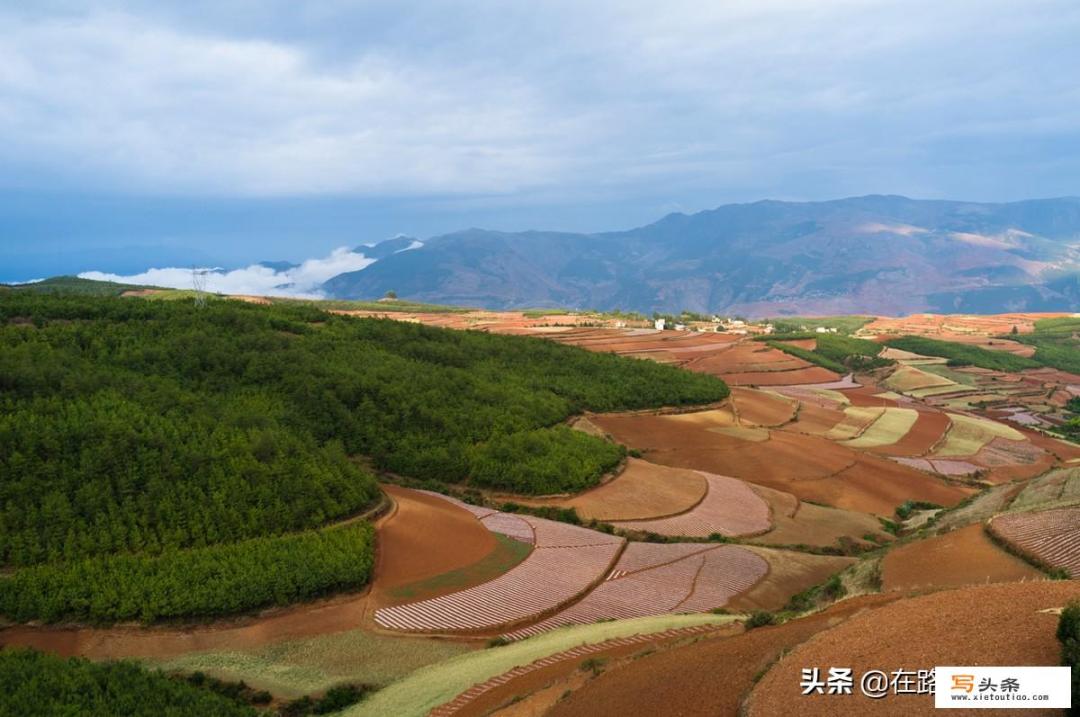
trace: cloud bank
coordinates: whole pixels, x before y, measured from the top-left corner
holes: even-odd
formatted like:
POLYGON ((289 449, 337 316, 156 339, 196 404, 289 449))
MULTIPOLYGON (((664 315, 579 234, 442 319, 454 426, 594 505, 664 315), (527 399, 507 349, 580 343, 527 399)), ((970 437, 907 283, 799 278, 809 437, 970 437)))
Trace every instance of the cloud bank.
POLYGON ((213 293, 292 297, 297 298, 322 298, 321 285, 330 278, 342 273, 361 270, 376 261, 342 246, 323 258, 308 259, 296 267, 280 270, 259 264, 227 271, 215 268, 152 268, 139 274, 124 275, 95 271, 81 272, 78 277, 94 280, 182 289, 191 289, 194 285, 193 271, 198 271, 205 280, 205 290, 213 293))
POLYGON ((106 188, 120 192, 264 196, 348 193, 375 196, 519 197, 523 201, 712 192, 712 206, 732 197, 824 198, 877 191, 960 198, 1002 199, 1074 193, 1080 178, 1080 97, 1070 69, 1080 65, 1080 5, 1072 0, 816 0, 761 0, 717 3, 624 1, 521 3, 455 0, 437 3, 365 2, 153 2, 102 0, 86 11, 71 3, 24 3, 0 9, 0 159, 6 184, 106 188))

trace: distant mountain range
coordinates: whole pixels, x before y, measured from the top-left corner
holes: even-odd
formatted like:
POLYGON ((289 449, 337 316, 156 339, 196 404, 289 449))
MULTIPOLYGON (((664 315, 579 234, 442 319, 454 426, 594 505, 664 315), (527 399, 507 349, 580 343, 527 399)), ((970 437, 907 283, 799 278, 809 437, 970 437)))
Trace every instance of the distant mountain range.
POLYGON ((868 196, 830 201, 801 203, 773 201, 729 205, 691 215, 671 214, 652 224, 627 231, 593 234, 532 231, 514 233, 469 229, 418 242, 405 237, 356 250, 379 260, 363 269, 335 276, 322 286, 334 298, 362 299, 382 297, 389 290, 411 300, 498 308, 547 307, 740 313, 754 316, 823 313, 999 312, 1010 311, 1080 310, 1080 198, 1045 199, 1001 204, 914 200, 898 196, 868 196))

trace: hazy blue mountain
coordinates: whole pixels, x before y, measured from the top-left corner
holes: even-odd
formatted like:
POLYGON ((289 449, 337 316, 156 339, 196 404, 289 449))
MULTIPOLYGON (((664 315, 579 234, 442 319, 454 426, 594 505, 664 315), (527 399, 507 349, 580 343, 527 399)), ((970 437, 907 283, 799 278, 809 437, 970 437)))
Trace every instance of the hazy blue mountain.
POLYGON ((324 284, 325 292, 338 298, 377 298, 392 290, 409 299, 500 308, 555 306, 607 309, 721 311, 754 314, 873 312, 890 314, 920 311, 1080 310, 1076 276, 1080 270, 1080 198, 1064 198, 999 204, 916 200, 895 196, 868 196, 831 201, 800 203, 773 201, 729 205, 691 215, 672 214, 648 226, 621 232, 578 234, 535 231, 512 233, 474 229, 434 237, 415 250, 390 253, 363 270, 339 275, 324 284))
POLYGON ((299 267, 299 264, 287 261, 260 261, 257 265, 279 273, 291 270, 299 267))
POLYGON ((382 241, 372 245, 364 245, 356 247, 354 251, 362 254, 370 259, 381 260, 393 254, 410 249, 417 241, 414 237, 399 236, 394 238, 382 241))

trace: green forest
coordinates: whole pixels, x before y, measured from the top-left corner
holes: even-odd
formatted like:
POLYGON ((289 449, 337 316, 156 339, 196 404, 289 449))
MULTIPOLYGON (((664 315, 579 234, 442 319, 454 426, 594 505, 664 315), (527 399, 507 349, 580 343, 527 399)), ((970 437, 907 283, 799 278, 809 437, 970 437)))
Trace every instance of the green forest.
POLYGON ((360 522, 349 526, 290 535, 258 538, 236 543, 174 551, 160 555, 118 554, 19 569, 12 577, 0 581, 0 612, 18 621, 42 620, 49 623, 61 620, 102 623, 137 620, 147 623, 164 619, 223 616, 262 607, 281 606, 341 590, 363 587, 370 579, 374 560, 374 534, 370 523, 360 522))
POLYGON ((1080 317, 1061 317, 1036 320, 1034 333, 1008 336, 1012 339, 1036 347, 1035 360, 1044 365, 1073 373, 1080 374, 1080 317))
POLYGON ((969 365, 986 369, 1013 372, 1031 368, 1037 368, 1041 365, 1039 361, 1019 356, 1003 351, 984 349, 978 346, 946 341, 919 336, 905 336, 885 341, 888 346, 926 356, 934 356, 948 359, 950 365, 969 365))
POLYGON ((819 334, 812 337, 815 341, 815 348, 812 350, 779 341, 767 341, 768 345, 784 352, 838 373, 842 374, 852 370, 863 371, 890 365, 896 362, 876 356, 882 349, 881 345, 873 341, 836 334, 819 334))
POLYGON ((260 712, 239 702, 128 662, 96 663, 77 658, 65 659, 27 650, 2 649, 0 653, 0 715, 64 715, 70 717, 194 717, 198 716, 231 717, 255 717, 260 712))
POLYGON ((264 307, 230 300, 160 301, 36 291, 0 291, 0 565, 21 568, 0 584, 5 611, 23 616, 77 615, 96 620, 217 615, 319 594, 357 581, 328 567, 312 585, 297 577, 293 595, 270 597, 250 574, 250 587, 213 585, 214 545, 238 548, 227 559, 255 564, 276 548, 288 553, 323 550, 319 545, 251 540, 304 532, 370 509, 381 495, 371 468, 422 480, 453 482, 532 494, 576 491, 593 484, 622 459, 622 448, 558 425, 574 413, 705 403, 726 398, 728 388, 719 380, 646 361, 597 354, 539 339, 447 330, 394 321, 343 317, 294 301, 264 307), (205 596, 137 611, 131 605, 184 573, 208 579, 205 596), (72 586, 58 602, 43 593, 85 579, 103 590, 90 598, 72 586), (125 584, 102 597, 110 574, 125 584), (11 585, 29 593, 12 602, 11 585))

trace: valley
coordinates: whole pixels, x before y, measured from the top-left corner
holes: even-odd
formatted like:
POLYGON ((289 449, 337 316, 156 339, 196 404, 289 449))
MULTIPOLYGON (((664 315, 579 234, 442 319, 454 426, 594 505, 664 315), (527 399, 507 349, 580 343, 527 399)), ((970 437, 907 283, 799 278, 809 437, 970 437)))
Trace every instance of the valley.
MULTIPOLYGON (((737 709, 765 715, 798 683, 792 656, 818 664, 838 659, 869 632, 896 631, 897 654, 873 653, 864 666, 925 666, 983 659, 1054 663, 1052 610, 1080 597, 1080 445, 1067 441, 1071 399, 1080 394, 1080 379, 1056 349, 1071 342, 1071 316, 861 318, 839 333, 815 330, 832 320, 796 319, 807 331, 698 322, 682 330, 658 330, 624 316, 567 312, 417 311, 387 303, 381 309, 212 298, 204 308, 181 296, 150 302, 147 294, 76 300, 15 291, 0 297, 5 322, 1 358, 22 369, 7 373, 7 467, 51 487, 40 495, 7 480, 7 505, 22 501, 23 515, 5 514, 7 574, 0 579, 0 644, 98 660, 131 659, 175 677, 200 673, 268 694, 274 708, 347 685, 366 695, 345 714, 624 714, 629 700, 667 704, 703 670, 730 670, 733 678, 681 710, 687 715, 737 709), (94 436, 142 425, 189 444, 228 429, 224 459, 274 467, 275 459, 312 467, 340 508, 294 505, 294 522, 260 524, 251 508, 234 533, 180 532, 137 498, 156 484, 123 483, 89 464, 94 436), (67 489, 49 466, 66 455, 37 448, 33 424, 66 437, 86 476, 113 486, 116 519, 159 542, 114 528, 112 544, 97 539, 78 488, 67 489), (949 622, 986 620, 1002 629, 1000 643, 905 638, 906 630, 942 631, 949 622), (46 379, 59 361, 74 365, 95 381, 58 394, 46 379), (164 398, 189 408, 156 425, 143 409, 164 398), (199 418, 218 396, 236 397, 222 423, 199 418), (274 436, 275 425, 289 426, 291 449, 274 436), (64 408, 82 411, 80 423, 63 423, 64 408), (138 335, 141 353, 116 353, 138 335), (202 340, 189 342, 184 331, 198 324, 202 340), (68 513, 53 507, 66 494, 68 513)), ((185 501, 228 509, 194 490, 201 477, 225 489, 213 467, 193 461, 185 501)), ((898 714, 923 709, 906 699, 864 705, 867 714, 898 714)), ((167 443, 135 433, 129 439, 135 455, 155 456, 167 443)), ((242 505, 249 489, 238 485, 232 505, 242 505)), ((272 491, 252 505, 269 510, 272 491)))

